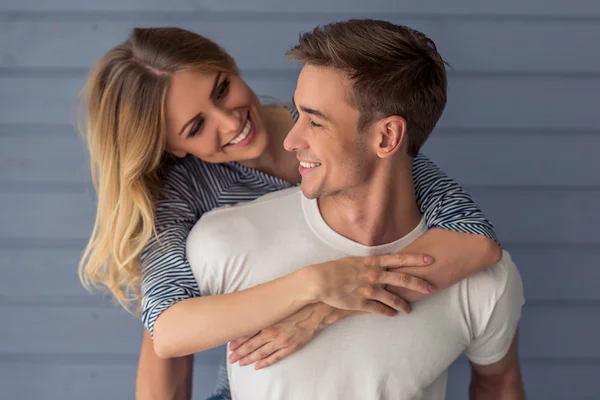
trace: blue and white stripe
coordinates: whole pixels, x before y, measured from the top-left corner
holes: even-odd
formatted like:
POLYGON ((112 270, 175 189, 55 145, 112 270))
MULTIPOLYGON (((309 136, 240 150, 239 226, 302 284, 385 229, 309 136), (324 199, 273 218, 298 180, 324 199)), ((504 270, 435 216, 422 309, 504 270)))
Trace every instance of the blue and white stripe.
MULTIPOLYGON (((271 192, 291 187, 290 183, 236 163, 216 164, 206 163, 195 157, 189 156, 174 163, 165 174, 165 184, 155 209, 155 222, 158 240, 153 237, 144 250, 141 257, 142 271, 142 319, 146 328, 153 334, 154 323, 161 312, 179 301, 200 296, 199 290, 186 257, 186 240, 191 229, 204 213, 214 208, 252 200, 271 192)), ((423 153, 414 158, 413 172, 417 201, 429 228, 442 228, 455 231, 485 235, 496 240, 494 228, 473 200, 458 183, 449 178, 431 161, 423 153)), ((211 399, 230 399, 226 372, 222 363, 218 387, 211 399)), ((297 110, 290 105, 290 112, 296 122, 298 118, 297 110)))

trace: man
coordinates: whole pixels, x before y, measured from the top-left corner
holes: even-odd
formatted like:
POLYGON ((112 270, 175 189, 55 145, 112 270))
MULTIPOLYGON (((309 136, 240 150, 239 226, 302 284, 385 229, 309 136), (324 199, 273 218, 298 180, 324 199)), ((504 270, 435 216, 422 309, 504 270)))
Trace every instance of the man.
MULTIPOLYGON (((300 37, 300 43, 288 53, 303 64, 294 98, 301 117, 285 140, 286 150, 297 152, 302 176, 301 188, 270 194, 254 202, 207 214, 194 228, 188 241, 188 258, 203 293, 214 295, 241 290, 286 275, 305 265, 350 255, 361 256, 398 252, 422 234, 426 228, 416 203, 412 177, 412 161, 440 118, 446 103, 446 75, 443 61, 431 40, 412 29, 381 21, 353 20, 324 26, 300 37)), ((332 325, 300 351, 268 368, 257 371, 237 365, 228 366, 232 394, 235 399, 444 399, 448 366, 464 351, 474 368, 470 395, 475 399, 523 399, 524 395, 518 362, 516 332, 523 300, 521 277, 506 251, 498 264, 458 284, 415 303, 411 314, 386 318, 370 314, 351 317, 332 325)))

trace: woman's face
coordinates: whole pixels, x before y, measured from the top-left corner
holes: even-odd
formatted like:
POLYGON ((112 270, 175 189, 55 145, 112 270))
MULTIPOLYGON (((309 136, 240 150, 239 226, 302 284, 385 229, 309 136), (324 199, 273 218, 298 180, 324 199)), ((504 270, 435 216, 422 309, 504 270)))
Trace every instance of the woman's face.
POLYGON ((260 104, 257 97, 239 76, 222 72, 200 72, 196 70, 182 70, 174 74, 166 98, 167 150, 179 157, 191 154, 207 162, 216 163, 257 159, 267 147, 267 134, 260 115, 260 104))

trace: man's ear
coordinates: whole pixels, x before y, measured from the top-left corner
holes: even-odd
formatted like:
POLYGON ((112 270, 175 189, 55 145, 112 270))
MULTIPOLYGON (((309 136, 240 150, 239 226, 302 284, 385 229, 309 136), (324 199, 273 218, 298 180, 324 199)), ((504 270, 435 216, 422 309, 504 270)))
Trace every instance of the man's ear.
POLYGON ((379 158, 387 158, 395 154, 403 147, 404 143, 407 139, 406 132, 406 122, 404 118, 397 116, 390 116, 378 122, 376 126, 376 146, 377 144, 376 152, 379 158))

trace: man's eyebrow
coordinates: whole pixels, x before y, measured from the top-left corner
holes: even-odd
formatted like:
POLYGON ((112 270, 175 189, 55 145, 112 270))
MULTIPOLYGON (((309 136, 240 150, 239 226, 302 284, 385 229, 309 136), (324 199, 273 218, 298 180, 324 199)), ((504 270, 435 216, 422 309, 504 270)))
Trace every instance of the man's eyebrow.
POLYGON ((329 118, 324 114, 321 111, 314 109, 302 106, 300 106, 299 109, 306 113, 317 117, 323 120, 328 121, 329 121, 329 118))
MULTIPOLYGON (((187 122, 183 125, 178 135, 181 135, 189 125, 198 119, 202 114, 203 113, 198 113, 187 122)), ((211 89, 210 97, 213 97, 219 81, 222 74, 222 72, 219 72, 216 77, 214 81, 212 91, 211 89)))

